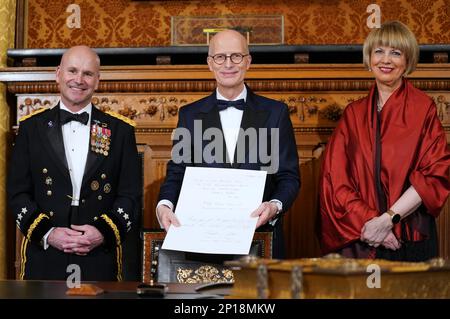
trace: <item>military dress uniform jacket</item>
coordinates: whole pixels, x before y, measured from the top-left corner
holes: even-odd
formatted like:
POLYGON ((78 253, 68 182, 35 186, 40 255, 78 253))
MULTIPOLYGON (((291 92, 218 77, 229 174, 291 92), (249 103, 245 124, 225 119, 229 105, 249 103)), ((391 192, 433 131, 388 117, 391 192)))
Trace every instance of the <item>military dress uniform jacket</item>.
POLYGON ((72 185, 64 148, 62 132, 59 117, 60 110, 59 105, 50 110, 46 110, 21 121, 19 132, 12 152, 7 187, 9 206, 14 215, 17 225, 25 237, 22 243, 20 278, 25 279, 64 279, 70 274, 66 270, 68 265, 73 264, 80 266, 82 280, 95 280, 104 281, 121 280, 122 272, 122 259, 121 246, 125 235, 132 226, 138 209, 141 193, 139 163, 133 126, 125 122, 132 122, 125 118, 120 119, 100 111, 93 106, 91 116, 91 140, 85 142, 90 143, 80 194, 78 211, 71 209, 72 185), (51 246, 46 251, 41 244, 42 237, 53 227, 70 227, 71 224, 80 225, 89 224, 95 226, 104 236, 105 242, 85 256, 65 253, 51 246), (99 145, 102 140, 104 145, 99 145))

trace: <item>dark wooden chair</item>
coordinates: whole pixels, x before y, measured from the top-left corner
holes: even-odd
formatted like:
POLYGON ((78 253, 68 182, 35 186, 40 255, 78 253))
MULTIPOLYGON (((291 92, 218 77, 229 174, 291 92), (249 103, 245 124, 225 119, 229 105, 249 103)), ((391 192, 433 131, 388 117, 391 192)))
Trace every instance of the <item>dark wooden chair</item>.
MULTIPOLYGON (((142 282, 148 282, 151 280, 162 282, 191 283, 229 283, 234 281, 234 277, 232 271, 223 265, 223 261, 236 259, 242 257, 241 255, 201 254, 160 249, 166 234, 164 231, 144 230, 142 233, 143 244, 142 263, 142 282)), ((265 258, 272 258, 272 232, 255 232, 249 255, 265 258)))

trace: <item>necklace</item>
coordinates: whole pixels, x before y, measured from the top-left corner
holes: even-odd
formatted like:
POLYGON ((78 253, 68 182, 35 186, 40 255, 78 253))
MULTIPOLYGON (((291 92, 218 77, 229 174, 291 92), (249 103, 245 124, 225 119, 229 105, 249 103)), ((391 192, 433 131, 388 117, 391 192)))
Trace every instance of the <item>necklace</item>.
POLYGON ((381 112, 381 111, 383 107, 383 104, 382 106, 379 99, 377 99, 377 111, 380 112, 381 112))

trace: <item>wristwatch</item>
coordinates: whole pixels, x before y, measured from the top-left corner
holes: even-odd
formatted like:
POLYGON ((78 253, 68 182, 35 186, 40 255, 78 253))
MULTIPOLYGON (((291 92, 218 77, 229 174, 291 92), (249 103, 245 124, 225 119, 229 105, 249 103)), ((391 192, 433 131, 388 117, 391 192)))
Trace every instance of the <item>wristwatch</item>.
POLYGON ((400 214, 396 213, 392 210, 388 210, 387 213, 391 218, 391 220, 394 225, 400 222, 401 218, 400 214))

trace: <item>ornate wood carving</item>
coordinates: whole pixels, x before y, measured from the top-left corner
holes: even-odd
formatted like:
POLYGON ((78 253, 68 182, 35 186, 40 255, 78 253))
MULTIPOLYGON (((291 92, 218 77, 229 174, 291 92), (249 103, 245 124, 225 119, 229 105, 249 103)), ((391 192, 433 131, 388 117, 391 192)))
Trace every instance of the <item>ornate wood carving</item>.
MULTIPOLYGON (((373 80, 328 80, 324 79, 320 80, 286 80, 282 81, 272 80, 247 80, 246 82, 254 91, 275 92, 310 91, 368 91, 373 84, 373 80)), ((177 81, 168 82, 166 81, 141 81, 131 82, 105 81, 100 84, 97 92, 128 92, 126 93, 139 92, 211 92, 215 87, 214 81, 210 80, 200 80, 195 82, 177 81)), ((15 94, 32 93, 58 93, 58 89, 56 84, 52 82, 45 83, 27 82, 13 82, 8 84, 8 91, 15 94)), ((450 90, 450 79, 438 80, 417 80, 413 79, 412 82, 418 88, 425 91, 433 91, 450 90)))
POLYGON ((171 63, 171 57, 169 56, 157 56, 156 59, 156 64, 159 65, 170 65, 171 63))
POLYGON ((444 52, 437 52, 433 54, 433 57, 434 63, 448 63, 448 53, 444 52))
POLYGON ((27 67, 33 67, 37 65, 37 59, 35 58, 26 58, 22 59, 22 66, 27 67))
POLYGON ((307 53, 298 53, 294 55, 294 59, 295 63, 299 64, 300 63, 309 63, 309 54, 307 53))
MULTIPOLYGON (((179 108, 209 94, 210 92, 199 94, 194 92, 188 93, 181 93, 177 92, 171 93, 161 92, 163 93, 133 93, 111 94, 98 94, 94 95, 92 102, 103 111, 113 111, 136 121, 138 125, 138 129, 148 133, 160 130, 162 125, 174 128, 176 123, 179 108)), ((266 96, 287 103, 295 131, 300 133, 315 132, 330 132, 340 118, 346 105, 364 96, 363 92, 343 92, 332 93, 318 92, 313 95, 307 93, 276 93, 266 92, 266 96)), ((42 107, 53 107, 58 101, 58 94, 22 94, 17 97, 17 114, 16 125, 21 117, 25 116, 42 107)), ((431 92, 427 93, 434 99, 437 106, 438 115, 446 130, 450 132, 450 93, 444 92, 431 92)))

